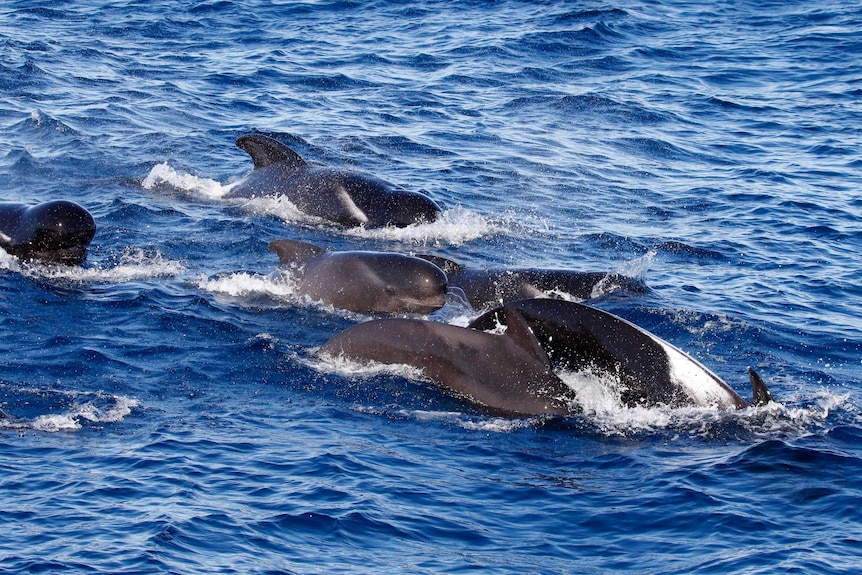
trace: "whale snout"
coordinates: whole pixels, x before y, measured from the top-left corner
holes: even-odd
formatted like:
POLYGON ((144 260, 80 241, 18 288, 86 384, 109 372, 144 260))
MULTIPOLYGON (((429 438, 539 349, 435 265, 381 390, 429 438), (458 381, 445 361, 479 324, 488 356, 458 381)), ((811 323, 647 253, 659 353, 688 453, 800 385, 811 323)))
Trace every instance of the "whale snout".
POLYGON ((384 254, 374 262, 376 269, 373 275, 380 284, 384 286, 376 305, 378 310, 394 313, 430 313, 444 306, 449 285, 447 276, 439 267, 422 259, 398 254, 384 254))
POLYGON ((387 291, 392 307, 391 311, 405 313, 430 313, 444 306, 449 287, 447 276, 443 271, 423 260, 412 261, 413 269, 402 269, 400 277, 397 282, 390 281, 387 291))
POLYGON ((449 284, 447 276, 442 270, 437 269, 435 270, 429 270, 420 282, 417 292, 425 303, 425 314, 443 307, 447 301, 447 296, 449 289, 449 284))

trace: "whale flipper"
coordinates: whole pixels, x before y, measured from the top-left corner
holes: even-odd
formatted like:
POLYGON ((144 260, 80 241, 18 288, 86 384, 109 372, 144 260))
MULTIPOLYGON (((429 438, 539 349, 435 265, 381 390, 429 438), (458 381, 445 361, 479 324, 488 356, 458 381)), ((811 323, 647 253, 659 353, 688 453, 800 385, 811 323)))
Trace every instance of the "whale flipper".
POLYGON ((267 245, 269 249, 278 255, 280 265, 301 265, 312 259, 323 255, 326 251, 325 249, 310 243, 300 241, 285 239, 273 241, 267 245))
POLYGON ((754 369, 749 368, 748 371, 753 391, 753 398, 752 405, 757 406, 761 406, 773 401, 773 398, 765 383, 759 375, 754 369))
POLYGON ((260 134, 245 134, 236 140, 236 145, 250 155, 253 161, 255 169, 262 168, 277 163, 284 163, 295 168, 302 168, 307 165, 302 157, 284 144, 270 137, 260 134))

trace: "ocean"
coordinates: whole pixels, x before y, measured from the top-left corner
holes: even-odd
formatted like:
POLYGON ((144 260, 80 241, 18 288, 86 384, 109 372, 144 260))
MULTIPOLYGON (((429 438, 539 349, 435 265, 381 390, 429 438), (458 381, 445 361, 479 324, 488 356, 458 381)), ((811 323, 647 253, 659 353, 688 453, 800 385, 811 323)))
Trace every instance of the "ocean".
MULTIPOLYGON (((99 227, 84 264, 70 267, 22 261, 0 249, 0 470, 0 573, 153 574, 400 573, 564 574, 857 573, 862 559, 862 194, 862 6, 852 1, 689 0, 352 2, 11 0, 0 9, 0 201, 74 200, 91 211, 99 227), (758 369, 777 400, 730 413, 704 408, 629 408, 597 392, 580 416, 501 418, 448 395, 412 371, 327 362, 315 353, 331 336, 371 316, 338 310, 297 294, 266 245, 279 237, 306 241, 334 250, 364 249, 441 255, 474 267, 608 270, 641 278, 649 293, 602 292, 587 303, 620 316, 679 346, 750 399, 746 368, 758 369), (444 208, 440 221, 405 228, 345 229, 305 216, 282 198, 228 199, 223 196, 253 165, 233 141, 249 131, 273 135, 310 161, 359 170, 429 195, 444 208)), ((473 311, 452 302, 428 319, 464 325, 473 311)))

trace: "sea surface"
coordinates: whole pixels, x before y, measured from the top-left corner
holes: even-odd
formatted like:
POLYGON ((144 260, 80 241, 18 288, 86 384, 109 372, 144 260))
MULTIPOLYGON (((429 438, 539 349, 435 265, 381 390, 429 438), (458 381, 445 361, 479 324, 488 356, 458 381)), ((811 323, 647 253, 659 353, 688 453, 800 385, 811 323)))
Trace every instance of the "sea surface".
MULTIPOLYGON (((862 552, 862 5, 853 1, 391 1, 350 2, 9 0, 0 7, 0 200, 33 203, 65 197, 90 209, 99 226, 86 263, 75 268, 27 262, 0 253, 0 499, 0 573, 103 574, 447 573, 522 574, 859 573, 862 552), (650 293, 599 292, 589 304, 620 315, 687 351, 749 399, 746 367, 758 369, 777 402, 730 413, 708 409, 626 408, 597 390, 583 416, 501 419, 447 395, 411 371, 326 362, 315 353, 332 335, 370 316, 340 311, 297 295, 266 244, 277 238, 301 239, 330 248, 438 254, 475 267, 539 267, 616 271, 643 279, 650 293), (302 215, 283 199, 228 200, 222 196, 253 164, 233 141, 253 130, 274 135, 309 160, 363 171, 431 196, 445 208, 441 221, 400 229, 342 229, 302 215)), ((453 301, 429 319, 464 325, 476 312, 453 301)))

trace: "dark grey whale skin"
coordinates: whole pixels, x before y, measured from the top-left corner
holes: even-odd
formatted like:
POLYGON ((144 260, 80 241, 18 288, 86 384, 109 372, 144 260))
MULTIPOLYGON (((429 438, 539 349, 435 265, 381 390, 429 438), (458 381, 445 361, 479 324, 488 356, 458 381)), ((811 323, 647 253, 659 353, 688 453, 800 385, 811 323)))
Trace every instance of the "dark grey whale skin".
POLYGON ((764 382, 752 368, 748 370, 753 392, 753 401, 746 401, 721 379, 694 359, 657 336, 611 313, 580 303, 545 298, 516 301, 490 311, 475 319, 468 327, 479 330, 493 329, 506 324, 509 318, 515 316, 531 331, 555 368, 573 371, 588 370, 594 373, 606 373, 619 379, 625 390, 621 399, 628 407, 665 405, 672 407, 697 406, 713 406, 722 409, 738 409, 768 403, 772 397, 764 382), (697 383, 696 388, 687 388, 678 377, 697 383))
POLYGON ((633 278, 614 273, 598 271, 581 271, 554 269, 520 268, 510 269, 476 269, 467 267, 449 259, 438 256, 420 254, 416 255, 439 266, 447 275, 451 287, 461 287, 473 309, 480 310, 523 299, 546 297, 552 293, 565 294, 580 300, 592 299, 594 287, 604 285, 631 293, 640 294, 648 292, 649 288, 642 282, 633 278))
POLYGON ((314 244, 290 239, 280 239, 269 243, 269 249, 278 255, 280 266, 291 268, 296 284, 296 293, 338 308, 361 313, 430 313, 445 305, 448 285, 445 273, 433 264, 423 259, 397 253, 364 251, 328 251, 314 244))
POLYGON ((234 185, 225 197, 230 198, 272 197, 284 196, 302 212, 344 226, 374 228, 389 226, 404 227, 408 225, 433 222, 439 218, 442 210, 432 199, 421 193, 409 191, 372 176, 357 172, 310 164, 285 144, 264 134, 252 133, 239 137, 235 144, 250 155, 254 163, 253 171, 234 185))
POLYGON ((49 263, 77 265, 85 261, 88 246, 96 232, 96 224, 92 215, 83 206, 68 200, 54 200, 32 205, 14 202, 0 202, 0 246, 10 254, 25 260, 38 260, 49 263))
POLYGON ((673 408, 695 406, 723 409, 739 409, 772 401, 771 394, 755 371, 748 370, 755 398, 747 402, 724 382, 695 360, 656 336, 612 314, 579 303, 542 298, 516 301, 483 314, 466 328, 432 321, 413 319, 382 319, 358 324, 334 336, 319 351, 325 355, 390 364, 404 364, 421 369, 424 375, 448 392, 465 399, 493 414, 507 416, 542 415, 566 415, 583 411, 576 393, 555 374, 555 369, 582 370, 619 380, 624 389, 621 400, 628 407, 668 406, 673 408), (503 334, 488 331, 506 327, 503 334))
POLYGON ((502 335, 431 321, 414 319, 379 319, 358 324, 334 336, 318 351, 324 355, 389 364, 403 364, 421 369, 426 376, 447 392, 470 402, 488 413, 504 416, 547 415, 565 415, 579 410, 575 393, 555 375, 546 355, 528 329, 518 329, 522 325, 517 316, 509 317, 509 329, 502 335))

